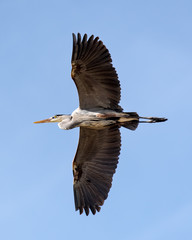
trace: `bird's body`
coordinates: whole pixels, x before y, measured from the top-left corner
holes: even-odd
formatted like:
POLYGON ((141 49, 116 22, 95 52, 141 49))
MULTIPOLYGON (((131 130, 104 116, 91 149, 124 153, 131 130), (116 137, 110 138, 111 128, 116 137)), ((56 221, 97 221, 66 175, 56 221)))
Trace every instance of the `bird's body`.
POLYGON ((93 111, 83 110, 79 108, 77 108, 70 116, 68 119, 68 115, 61 115, 63 116, 63 120, 62 121, 58 123, 59 128, 67 130, 70 129, 77 127, 98 128, 100 128, 108 126, 113 124, 117 124, 122 125, 120 124, 128 123, 139 120, 139 116, 135 113, 127 113, 112 111, 113 110, 98 109, 93 111))
POLYGON ((74 182, 73 186, 74 190, 75 208, 80 211, 80 215, 84 210, 87 216, 90 209, 94 215, 98 211, 106 198, 111 187, 113 175, 117 166, 120 150, 121 143, 120 132, 120 127, 124 127, 134 131, 140 122, 144 122, 154 123, 168 120, 164 118, 148 117, 141 117, 135 112, 124 112, 119 104, 120 98, 120 83, 115 69, 112 65, 112 60, 108 50, 99 39, 98 37, 94 38, 93 34, 88 40, 86 33, 81 41, 80 33, 76 37, 73 33, 73 39, 72 68, 71 75, 76 85, 79 96, 79 107, 70 115, 61 114, 47 119, 35 122, 35 123, 54 122, 58 122, 59 128, 67 130, 72 128, 79 127, 80 131, 79 143, 75 157, 73 161, 73 168, 74 182), (146 119, 142 121, 140 119, 146 119))

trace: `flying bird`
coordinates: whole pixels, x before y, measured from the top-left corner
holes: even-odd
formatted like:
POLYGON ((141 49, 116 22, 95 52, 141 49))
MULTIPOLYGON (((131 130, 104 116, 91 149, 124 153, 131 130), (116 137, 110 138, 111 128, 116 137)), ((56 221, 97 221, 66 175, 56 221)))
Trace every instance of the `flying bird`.
POLYGON ((84 210, 86 215, 89 215, 90 209, 93 214, 99 211, 104 202, 107 197, 112 184, 112 179, 117 167, 121 146, 120 127, 124 127, 131 130, 135 130, 140 122, 144 122, 153 123, 166 121, 166 118, 148 117, 141 117, 135 112, 124 112, 122 108, 119 104, 121 91, 117 73, 112 64, 111 56, 107 48, 99 38, 92 35, 88 40, 87 33, 82 37, 78 32, 77 37, 73 33, 73 47, 71 63, 72 65, 71 76, 74 81, 78 91, 79 99, 79 106, 71 115, 61 114, 56 115, 47 119, 34 122, 38 123, 58 122, 59 128, 67 130, 80 126, 80 131, 78 147, 73 162, 73 175, 74 179, 73 183, 75 207, 82 215, 84 210))

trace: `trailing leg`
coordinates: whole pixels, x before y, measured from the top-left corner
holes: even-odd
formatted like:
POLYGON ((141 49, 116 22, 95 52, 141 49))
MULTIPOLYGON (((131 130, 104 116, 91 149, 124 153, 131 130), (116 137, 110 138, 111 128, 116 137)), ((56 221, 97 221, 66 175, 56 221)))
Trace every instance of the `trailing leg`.
POLYGON ((165 118, 151 117, 140 117, 139 115, 139 119, 148 119, 146 120, 142 121, 144 120, 140 121, 138 122, 140 123, 150 123, 163 122, 168 120, 165 118))

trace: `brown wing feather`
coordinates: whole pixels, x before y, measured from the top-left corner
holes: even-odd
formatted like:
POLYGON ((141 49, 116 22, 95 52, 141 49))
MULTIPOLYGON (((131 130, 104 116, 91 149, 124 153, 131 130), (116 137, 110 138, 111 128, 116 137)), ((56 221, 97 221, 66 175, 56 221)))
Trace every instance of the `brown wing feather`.
POLYGON ((74 33, 73 35, 73 48, 71 64, 72 62, 72 68, 71 75, 75 83, 78 90, 80 106, 81 109, 87 109, 102 108, 111 109, 119 111, 122 111, 122 108, 118 105, 120 100, 120 85, 117 74, 115 69, 112 65, 112 60, 108 49, 104 46, 102 40, 101 42, 97 36, 94 40, 93 34, 87 41, 87 37, 86 33, 81 41, 81 36, 78 32, 77 39, 74 33))
POLYGON ((93 214, 100 210, 100 206, 103 205, 104 201, 107 197, 112 184, 112 178, 118 163, 118 157, 120 153, 121 140, 120 135, 119 127, 117 126, 104 127, 106 128, 98 129, 80 128, 80 134, 78 148, 73 162, 74 190, 75 208, 80 211, 80 215, 84 209, 87 216, 89 213, 89 208, 93 214))

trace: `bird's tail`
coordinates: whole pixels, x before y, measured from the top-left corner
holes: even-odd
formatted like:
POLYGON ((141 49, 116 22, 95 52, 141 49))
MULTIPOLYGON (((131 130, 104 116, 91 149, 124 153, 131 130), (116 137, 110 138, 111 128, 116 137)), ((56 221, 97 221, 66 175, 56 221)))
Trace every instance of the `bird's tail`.
POLYGON ((120 125, 131 130, 135 130, 138 126, 139 122, 139 115, 135 112, 123 112, 124 116, 122 117, 120 117, 119 122, 122 124, 120 125))

